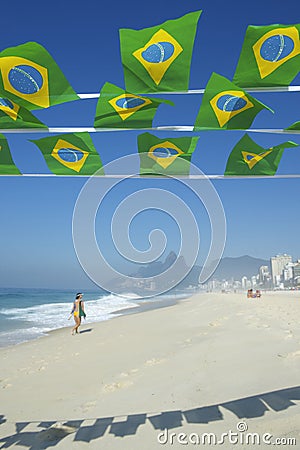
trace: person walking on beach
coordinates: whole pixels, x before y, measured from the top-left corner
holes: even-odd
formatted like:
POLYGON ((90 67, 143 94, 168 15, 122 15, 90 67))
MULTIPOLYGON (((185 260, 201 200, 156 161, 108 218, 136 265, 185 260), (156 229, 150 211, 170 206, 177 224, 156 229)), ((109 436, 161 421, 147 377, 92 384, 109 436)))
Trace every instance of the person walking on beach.
POLYGON ((71 313, 71 315, 73 315, 75 323, 75 325, 72 330, 72 335, 77 334, 78 334, 78 329, 81 324, 81 317, 82 317, 86 318, 86 314, 84 308, 84 303, 82 299, 83 295, 82 293, 77 293, 76 296, 71 313))

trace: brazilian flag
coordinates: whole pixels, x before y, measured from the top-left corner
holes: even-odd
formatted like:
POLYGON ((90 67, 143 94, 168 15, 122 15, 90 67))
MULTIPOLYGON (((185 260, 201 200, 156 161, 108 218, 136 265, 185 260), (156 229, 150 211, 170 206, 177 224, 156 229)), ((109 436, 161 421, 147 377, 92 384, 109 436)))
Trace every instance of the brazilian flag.
POLYGON ((0 52, 0 96, 7 97, 30 110, 50 107, 50 106, 79 99, 79 98, 52 57, 43 46, 35 42, 29 42, 15 47, 8 48, 0 52))
POLYGON ((21 174, 19 170, 14 163, 11 155, 8 143, 4 135, 0 134, 0 174, 3 175, 19 175, 21 174))
POLYGON ((30 111, 25 108, 20 106, 16 103, 8 98, 4 98, 0 97, 0 128, 3 129, 26 128, 46 128, 48 127, 38 120, 30 111))
POLYGON ((190 163, 192 155, 196 147, 199 137, 191 137, 170 138, 160 139, 149 133, 145 133, 138 136, 138 150, 140 158, 140 175, 189 175, 190 169, 190 163))
POLYGON ((232 151, 228 159, 225 172, 225 175, 269 175, 271 176, 275 174, 281 159, 284 149, 299 146, 295 142, 289 141, 267 149, 262 148, 257 144, 246 134, 236 145, 232 151))
POLYGON ((262 103, 255 99, 243 90, 224 77, 215 73, 213 73, 206 87, 203 97, 201 106, 195 123, 194 130, 198 131, 208 129, 246 129, 250 127, 257 114, 263 109, 267 109, 273 112, 272 110, 262 103))
POLYGON ((137 93, 144 93, 156 91, 183 91, 188 90, 189 86, 190 68, 194 42, 198 21, 202 11, 196 11, 174 20, 169 20, 159 25, 153 27, 140 30, 124 29, 119 30, 122 63, 124 70, 125 85, 127 90, 137 93))
POLYGON ((101 90, 99 99, 97 104, 94 125, 95 128, 152 128, 152 123, 157 109, 162 102, 173 106, 173 103, 169 101, 161 99, 144 97, 129 93, 118 87, 110 83, 105 83, 101 90))
POLYGON ((96 173, 103 175, 102 163, 99 155, 96 151, 89 133, 85 132, 81 133, 63 134, 30 141, 36 144, 43 154, 50 171, 57 175, 93 175, 95 172, 100 170, 101 171, 96 173))
POLYGON ((233 80, 238 86, 247 87, 272 86, 289 86, 292 81, 299 72, 300 62, 300 42, 299 38, 300 24, 292 25, 282 25, 276 24, 267 26, 248 26, 245 36, 243 45, 233 80))

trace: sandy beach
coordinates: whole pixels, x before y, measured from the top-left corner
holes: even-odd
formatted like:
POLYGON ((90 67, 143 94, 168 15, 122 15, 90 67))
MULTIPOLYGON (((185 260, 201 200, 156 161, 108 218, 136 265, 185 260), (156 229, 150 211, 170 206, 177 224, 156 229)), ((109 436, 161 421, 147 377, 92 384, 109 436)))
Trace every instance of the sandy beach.
POLYGON ((83 324, 79 335, 71 337, 71 327, 52 332, 47 337, 1 350, 0 403, 0 448, 41 449, 53 447, 60 449, 144 449, 209 447, 209 439, 216 439, 214 446, 226 449, 267 448, 278 439, 285 448, 300 448, 300 291, 264 293, 261 299, 247 299, 244 293, 198 294, 170 306, 117 317, 112 320, 94 324, 83 324), (242 440, 251 433, 256 433, 261 442, 253 441, 246 445, 242 440), (202 444, 203 433, 212 433, 202 444), (236 435, 220 437, 232 430, 236 435))

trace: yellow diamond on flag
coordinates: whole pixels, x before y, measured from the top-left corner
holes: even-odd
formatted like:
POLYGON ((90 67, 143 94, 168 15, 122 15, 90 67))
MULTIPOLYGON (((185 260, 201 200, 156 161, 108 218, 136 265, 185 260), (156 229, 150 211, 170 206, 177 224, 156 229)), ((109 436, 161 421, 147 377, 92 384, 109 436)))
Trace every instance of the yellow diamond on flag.
POLYGON ((273 151, 271 149, 261 154, 249 153, 251 152, 242 151, 243 158, 246 163, 251 170, 255 165, 273 151))
POLYGON ((125 120, 137 111, 146 106, 151 104, 152 102, 150 99, 137 96, 133 94, 124 93, 108 101, 111 105, 119 115, 122 120, 125 120))
POLYGON ((59 139, 56 144, 52 151, 51 156, 52 156, 63 165, 79 173, 89 155, 89 152, 85 151, 74 145, 69 142, 62 139, 59 139))
POLYGON ((6 114, 12 119, 16 121, 18 117, 18 112, 20 108, 17 104, 6 98, 0 98, 0 111, 2 111, 6 114))
POLYGON ((164 75, 170 66, 183 50, 180 44, 167 32, 162 29, 159 29, 146 44, 145 46, 133 52, 133 56, 144 66, 150 76, 158 86, 164 75))
POLYGON ((289 27, 285 28, 276 28, 264 34, 252 47, 259 71, 260 75, 262 79, 269 75, 287 61, 298 55, 300 52, 300 44, 298 31, 296 27, 289 27))
POLYGON ((246 94, 242 91, 232 90, 224 91, 219 93, 210 100, 210 103, 213 110, 219 123, 220 127, 222 127, 233 117, 250 108, 254 107, 253 103, 247 98, 246 94))
POLYGON ((49 98, 48 69, 30 60, 20 57, 11 56, 0 58, 0 67, 4 90, 39 107, 45 108, 50 106, 49 98))
POLYGON ((178 156, 184 153, 183 151, 174 144, 166 140, 165 142, 155 145, 150 148, 148 152, 148 156, 165 169, 173 163, 178 156))

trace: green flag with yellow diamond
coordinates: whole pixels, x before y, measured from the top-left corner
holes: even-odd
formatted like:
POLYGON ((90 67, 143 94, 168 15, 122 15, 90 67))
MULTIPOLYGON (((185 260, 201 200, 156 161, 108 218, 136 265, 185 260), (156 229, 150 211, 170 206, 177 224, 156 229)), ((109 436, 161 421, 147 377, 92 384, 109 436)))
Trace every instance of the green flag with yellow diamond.
POLYGON ((251 125, 256 116, 263 108, 273 112, 270 108, 257 100, 223 76, 213 73, 206 87, 199 112, 193 129, 197 131, 204 129, 248 129, 251 125))
POLYGON ((144 133, 138 136, 138 150, 140 158, 140 175, 189 175, 190 169, 190 163, 192 155, 196 147, 199 137, 191 137, 169 138, 161 139, 149 133, 144 133))
POLYGON ((3 129, 28 128, 46 128, 48 127, 38 120, 30 111, 25 108, 20 106, 16 103, 8 98, 4 98, 0 97, 0 128, 3 129))
POLYGON ((247 87, 272 86, 288 86, 299 72, 300 64, 300 42, 299 38, 300 24, 292 25, 282 25, 277 24, 266 26, 248 26, 246 32, 242 49, 233 80, 238 86, 247 87))
POLYGON ((190 68, 194 42, 198 21, 202 11, 196 11, 174 20, 169 20, 159 25, 153 27, 140 30, 124 29, 119 29, 122 65, 123 65, 126 90, 137 93, 144 93, 156 91, 183 91, 188 90, 189 86, 190 68))
POLYGON ((97 170, 97 175, 103 175, 102 163, 99 155, 95 149, 94 145, 89 133, 85 132, 81 133, 63 134, 60 135, 48 137, 37 140, 31 140, 31 142, 35 143, 41 151, 51 172, 57 175, 93 175, 97 170))
POLYGON ((11 155, 8 143, 4 135, 0 134, 0 174, 3 175, 20 175, 21 173, 14 163, 11 155))
POLYGON ((228 159, 225 172, 225 175, 257 175, 275 175, 283 153, 284 149, 299 146, 295 142, 289 141, 275 146, 268 149, 264 149, 256 143, 246 134, 236 145, 232 151, 228 159))
POLYGON ((101 90, 99 99, 97 104, 94 125, 95 128, 151 128, 153 119, 160 104, 165 103, 173 106, 173 103, 163 99, 143 97, 129 93, 118 87, 110 83, 105 83, 101 90))
POLYGON ((44 47, 35 42, 29 42, 15 47, 8 48, 0 52, 0 96, 7 97, 30 110, 35 109, 46 108, 53 105, 74 100, 78 100, 79 98, 52 57, 44 47))

